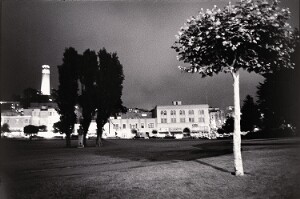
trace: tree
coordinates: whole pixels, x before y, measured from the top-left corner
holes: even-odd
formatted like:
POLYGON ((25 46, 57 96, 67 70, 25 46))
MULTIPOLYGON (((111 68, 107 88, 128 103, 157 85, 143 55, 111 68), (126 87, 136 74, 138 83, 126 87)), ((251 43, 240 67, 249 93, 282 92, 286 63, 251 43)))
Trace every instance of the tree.
POLYGON ((9 132, 10 132, 9 125, 6 123, 4 123, 1 127, 1 132, 0 139, 2 135, 2 133, 9 132))
POLYGON ((79 70, 79 77, 81 89, 81 94, 79 97, 79 105, 81 106, 82 116, 80 122, 83 129, 83 146, 87 146, 86 140, 86 136, 93 116, 95 113, 95 102, 96 96, 95 91, 96 75, 98 67, 98 65, 97 56, 95 52, 88 49, 83 53, 82 60, 79 70))
POLYGON ((221 129, 218 129, 218 133, 222 134, 225 133, 232 133, 234 130, 234 118, 230 116, 229 115, 226 119, 225 125, 224 123, 221 129))
POLYGON ((241 127, 242 131, 253 131, 254 127, 259 125, 260 119, 260 114, 256 105, 253 98, 249 95, 247 95, 242 107, 241 110, 242 115, 241 116, 241 127))
POLYGON ((48 102, 49 100, 49 96, 43 95, 42 96, 41 92, 35 89, 31 88, 27 88, 23 90, 23 95, 20 100, 21 105, 23 108, 27 108, 30 107, 30 103, 37 103, 48 102))
POLYGON ((178 60, 190 64, 190 66, 183 67, 179 67, 182 71, 193 73, 200 73, 202 77, 211 76, 220 72, 226 72, 231 74, 233 78, 234 96, 234 133, 233 140, 234 162, 235 174, 239 176, 244 175, 241 151, 240 118, 239 74, 241 69, 262 74, 267 73, 282 67, 291 68, 293 67, 290 56, 294 49, 293 41, 295 37, 287 22, 290 17, 290 13, 288 9, 279 9, 277 0, 264 1, 256 0, 242 0, 233 5, 229 4, 222 11, 215 6, 212 10, 203 11, 203 8, 198 15, 187 20, 187 24, 179 31, 178 39, 172 47, 178 54, 178 60))
POLYGON ((300 69, 299 54, 300 46, 298 41, 296 51, 292 54, 292 59, 295 61, 296 65, 295 69, 282 69, 275 72, 271 74, 264 74, 265 79, 264 82, 259 84, 257 93, 258 99, 258 104, 259 108, 263 115, 262 126, 265 131, 270 131, 273 129, 277 129, 283 126, 291 125, 297 128, 298 132, 300 127, 299 120, 300 114, 299 103, 300 97, 297 93, 299 83, 300 69), (273 91, 276 90, 276 92, 273 91))
POLYGON ((124 111, 125 109, 122 104, 121 98, 122 94, 124 76, 123 71, 123 67, 120 63, 116 53, 108 53, 103 47, 98 53, 99 60, 100 62, 99 67, 97 72, 96 83, 97 87, 96 88, 96 93, 97 97, 96 104, 97 115, 96 119, 97 127, 97 134, 96 145, 99 146, 101 145, 101 140, 103 131, 103 127, 107 122, 110 116, 115 115, 121 111, 124 111))
POLYGON ((58 110, 57 110, 60 115, 60 119, 61 123, 59 126, 62 133, 66 134, 66 147, 71 147, 71 141, 70 137, 74 129, 74 125, 76 121, 75 106, 77 102, 78 90, 78 70, 80 62, 80 58, 77 52, 74 48, 70 47, 70 48, 65 49, 62 65, 58 65, 59 79, 59 85, 58 90, 54 91, 53 94, 55 100, 58 106, 58 110))
POLYGON ((28 125, 24 127, 24 133, 25 135, 29 135, 30 137, 30 141, 32 136, 32 135, 37 134, 39 130, 39 127, 32 125, 28 125))

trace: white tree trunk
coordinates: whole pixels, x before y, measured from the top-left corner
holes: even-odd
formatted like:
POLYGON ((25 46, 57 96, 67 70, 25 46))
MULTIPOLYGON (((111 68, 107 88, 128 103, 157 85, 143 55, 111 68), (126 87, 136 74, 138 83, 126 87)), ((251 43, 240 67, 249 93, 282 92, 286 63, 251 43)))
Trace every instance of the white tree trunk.
POLYGON ((232 72, 233 79, 234 83, 233 82, 234 92, 234 124, 233 143, 234 162, 235 170, 235 175, 238 176, 242 176, 244 175, 242 159, 241 150, 241 138, 240 119, 240 102, 239 83, 239 71, 235 71, 237 72, 232 72))

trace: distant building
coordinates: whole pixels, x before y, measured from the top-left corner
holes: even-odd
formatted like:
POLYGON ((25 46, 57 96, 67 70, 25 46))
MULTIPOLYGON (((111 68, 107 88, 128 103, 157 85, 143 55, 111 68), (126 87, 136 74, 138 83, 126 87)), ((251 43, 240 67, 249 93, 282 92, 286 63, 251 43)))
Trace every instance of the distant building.
POLYGON ((224 123, 226 119, 225 116, 224 111, 223 111, 218 108, 209 108, 210 122, 210 128, 216 130, 219 128, 221 128, 224 123))
POLYGON ((157 121, 157 129, 159 133, 169 133, 174 136, 179 138, 183 136, 183 133, 188 133, 197 137, 201 137, 203 133, 206 133, 210 132, 209 107, 207 104, 195 105, 182 105, 181 101, 169 106, 157 106, 155 110, 155 114, 157 121))

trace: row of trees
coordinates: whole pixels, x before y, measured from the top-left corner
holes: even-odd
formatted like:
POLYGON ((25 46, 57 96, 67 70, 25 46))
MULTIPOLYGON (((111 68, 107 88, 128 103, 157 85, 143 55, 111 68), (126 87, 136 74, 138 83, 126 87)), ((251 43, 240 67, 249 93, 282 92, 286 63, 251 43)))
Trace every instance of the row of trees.
POLYGON ((54 125, 54 128, 65 134, 66 134, 66 146, 70 148, 70 137, 74 129, 74 125, 78 119, 83 129, 83 143, 86 147, 86 136, 92 119, 95 117, 97 125, 97 134, 96 145, 101 146, 101 139, 103 131, 103 127, 107 122, 109 117, 118 113, 126 111, 121 99, 124 79, 123 68, 119 61, 117 54, 107 52, 105 48, 102 49, 97 53, 88 49, 81 55, 73 47, 65 49, 63 57, 63 64, 58 66, 59 78, 59 85, 58 90, 54 90, 53 93, 54 98, 58 106, 58 112, 60 115, 60 121, 54 125), (75 107, 78 107, 79 115, 76 115, 75 107))
POLYGON ((244 69, 249 72, 254 72, 264 74, 272 72, 282 68, 293 68, 294 66, 290 58, 295 46, 295 42, 298 35, 295 34, 288 23, 290 17, 290 13, 288 9, 280 9, 278 0, 242 0, 233 5, 229 4, 223 10, 219 9, 215 6, 212 10, 207 9, 206 13, 203 8, 198 15, 187 20, 187 22, 180 30, 175 43, 172 47, 178 54, 178 60, 190 65, 188 66, 178 67, 183 71, 191 73, 199 73, 202 77, 211 76, 220 72, 230 73, 233 77, 234 97, 234 133, 233 138, 234 166, 236 175, 244 175, 241 152, 240 117, 239 75, 240 70, 244 69))

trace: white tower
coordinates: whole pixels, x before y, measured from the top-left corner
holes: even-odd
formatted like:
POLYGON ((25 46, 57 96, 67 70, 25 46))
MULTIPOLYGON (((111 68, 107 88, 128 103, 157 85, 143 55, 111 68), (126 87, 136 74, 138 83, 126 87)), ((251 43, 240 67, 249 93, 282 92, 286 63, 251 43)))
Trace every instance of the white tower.
POLYGON ((42 68, 42 75, 41 90, 42 95, 50 95, 50 66, 48 65, 43 65, 42 68))

